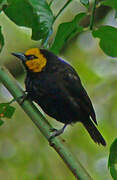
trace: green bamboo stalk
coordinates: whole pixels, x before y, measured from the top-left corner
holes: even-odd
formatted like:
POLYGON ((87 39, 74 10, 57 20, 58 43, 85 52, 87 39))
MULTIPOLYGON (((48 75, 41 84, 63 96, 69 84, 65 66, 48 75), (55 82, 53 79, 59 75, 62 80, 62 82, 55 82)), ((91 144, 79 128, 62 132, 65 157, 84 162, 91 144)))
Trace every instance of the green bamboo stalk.
MULTIPOLYGON (((34 123, 39 129, 45 137, 49 142, 50 146, 52 146, 57 152, 58 153, 77 179, 80 180, 92 180, 92 178, 90 176, 82 166, 79 161, 76 161, 76 159, 69 150, 68 150, 60 139, 60 137, 56 137, 50 140, 49 141, 50 133, 50 128, 52 128, 52 127, 41 113, 33 103, 28 100, 25 100, 23 104, 21 106, 22 108, 34 123)), ((0 67, 0 80, 2 84, 7 88, 12 95, 17 101, 19 104, 19 100, 18 97, 22 96, 24 93, 22 89, 19 84, 14 78, 7 70, 6 68, 2 67, 0 67)))

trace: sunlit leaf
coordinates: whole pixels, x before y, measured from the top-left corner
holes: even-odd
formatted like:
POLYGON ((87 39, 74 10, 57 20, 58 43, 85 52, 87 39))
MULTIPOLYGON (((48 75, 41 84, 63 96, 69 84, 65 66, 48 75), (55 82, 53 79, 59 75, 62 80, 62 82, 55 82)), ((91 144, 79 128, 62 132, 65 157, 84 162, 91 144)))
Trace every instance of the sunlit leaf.
POLYGON ((110 170, 111 176, 112 176, 114 180, 117 180, 117 137, 114 142, 112 144, 110 148, 109 160, 108 161, 108 166, 110 170))
POLYGON ((100 38, 100 43, 99 43, 102 50, 108 55, 113 57, 117 57, 117 28, 110 26, 103 26, 99 27, 96 31, 95 29, 92 33, 94 37, 100 38))
POLYGON ((8 104, 10 103, 1 103, 0 106, 0 118, 6 118, 4 117, 9 118, 11 118, 13 115, 15 111, 15 108, 12 106, 8 104))
POLYGON ((89 6, 89 0, 80 0, 80 1, 84 6, 88 8, 89 6))
POLYGON ((47 38, 49 34, 52 29, 52 25, 53 23, 54 17, 50 8, 46 1, 46 0, 25 0, 8 0, 8 4, 7 8, 4 9, 5 14, 13 21, 18 25, 21 26, 25 26, 31 28, 32 28, 32 37, 34 40, 45 39, 47 38))
POLYGON ((79 32, 83 31, 83 27, 79 25, 79 24, 81 20, 86 14, 85 13, 81 13, 77 15, 76 15, 74 19, 70 22, 66 22, 59 25, 57 33, 54 41, 50 49, 50 50, 56 54, 58 54, 61 49, 68 40, 74 36, 79 32))

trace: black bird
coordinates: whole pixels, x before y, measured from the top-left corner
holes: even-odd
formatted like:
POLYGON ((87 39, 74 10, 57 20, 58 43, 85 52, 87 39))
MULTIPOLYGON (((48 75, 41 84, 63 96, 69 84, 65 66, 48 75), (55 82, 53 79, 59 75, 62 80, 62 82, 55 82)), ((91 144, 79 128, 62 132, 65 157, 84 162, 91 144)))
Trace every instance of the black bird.
POLYGON ((33 48, 28 50, 24 53, 11 53, 15 56, 21 59, 27 73, 25 81, 27 96, 29 98, 36 103, 42 108, 45 113, 59 121, 65 124, 62 129, 54 131, 50 138, 60 135, 64 130, 67 125, 77 122, 81 122, 87 130, 90 135, 95 142, 104 146, 107 144, 104 139, 94 124, 98 125, 97 124, 95 112, 90 99, 86 91, 82 85, 81 81, 78 75, 72 66, 68 63, 62 59, 47 50, 43 49, 33 48))

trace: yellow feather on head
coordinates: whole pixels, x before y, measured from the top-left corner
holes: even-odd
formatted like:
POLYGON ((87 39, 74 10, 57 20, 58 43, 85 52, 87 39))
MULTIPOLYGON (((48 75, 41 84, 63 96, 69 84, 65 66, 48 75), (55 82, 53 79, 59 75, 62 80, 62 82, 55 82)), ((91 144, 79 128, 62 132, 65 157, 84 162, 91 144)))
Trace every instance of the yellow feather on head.
POLYGON ((41 72, 44 67, 46 66, 47 60, 43 55, 38 48, 34 48, 27 50, 25 53, 25 55, 33 55, 37 57, 35 59, 27 60, 25 63, 29 70, 31 70, 33 72, 41 72))

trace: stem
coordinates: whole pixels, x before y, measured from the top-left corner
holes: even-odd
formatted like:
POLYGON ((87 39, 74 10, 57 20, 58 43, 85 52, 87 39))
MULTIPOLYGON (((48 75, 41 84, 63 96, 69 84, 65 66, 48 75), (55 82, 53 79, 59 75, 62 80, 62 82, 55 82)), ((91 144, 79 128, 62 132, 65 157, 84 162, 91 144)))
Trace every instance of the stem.
POLYGON ((50 7, 53 1, 54 0, 51 0, 49 4, 49 8, 50 7))
POLYGON ((90 22, 90 30, 94 29, 93 28, 94 22, 94 18, 96 6, 96 0, 94 0, 94 4, 93 4, 91 17, 90 22))
POLYGON ((71 3, 72 0, 68 0, 68 2, 66 2, 64 6, 63 6, 55 17, 54 22, 58 17, 68 5, 70 3, 71 3))
POLYGON ((7 103, 10 104, 11 104, 16 101, 14 98, 12 100, 7 103))
MULTIPOLYGON (((76 159, 76 157, 73 157, 72 153, 63 145, 63 141, 59 140, 61 139, 57 137, 50 140, 49 141, 50 133, 50 128, 52 128, 52 127, 41 113, 33 103, 27 100, 25 100, 23 104, 21 106, 22 108, 41 132, 49 142, 49 143, 56 151, 58 153, 77 179, 80 180, 92 180, 92 179, 88 174, 86 171, 76 159)), ((19 99, 18 97, 22 96, 24 93, 22 89, 19 85, 19 84, 14 78, 4 67, 0 67, 0 80, 3 84, 9 91, 12 95, 18 102, 19 104, 19 99)))

